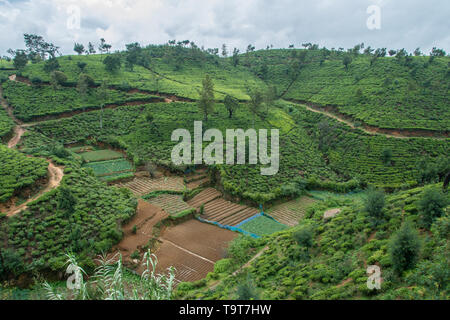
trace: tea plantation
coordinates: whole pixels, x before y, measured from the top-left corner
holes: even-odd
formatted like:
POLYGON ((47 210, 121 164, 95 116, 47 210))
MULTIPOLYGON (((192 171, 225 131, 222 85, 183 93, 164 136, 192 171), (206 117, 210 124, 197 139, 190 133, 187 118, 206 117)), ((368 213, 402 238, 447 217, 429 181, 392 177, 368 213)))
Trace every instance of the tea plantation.
MULTIPOLYGON (((240 236, 225 247, 204 250, 211 258, 200 259, 198 270, 214 270, 202 281, 178 284, 174 298, 187 299, 449 299, 449 197, 445 182, 450 171, 450 145, 449 56, 398 55, 391 57, 378 53, 322 49, 266 49, 220 58, 217 51, 171 42, 108 54, 68 55, 26 63, 16 69, 10 61, 0 59, 1 100, 0 125, 0 281, 28 288, 33 285, 21 283, 39 273, 43 278, 64 272, 67 252, 72 252, 87 273, 93 273, 95 255, 119 249, 135 260, 148 248, 158 250, 170 247, 162 238, 167 229, 179 227, 193 245, 179 253, 184 255, 200 246, 201 235, 196 238, 181 223, 206 215, 205 208, 226 219, 238 208, 250 216, 263 207, 265 214, 244 222, 238 228, 261 238, 240 236), (174 129, 188 129, 193 139, 194 121, 202 121, 203 130, 218 128, 225 138, 227 129, 269 129, 279 129, 280 160, 278 173, 271 176, 262 175, 260 169, 269 165, 254 164, 174 165, 170 155, 177 142, 170 140, 174 129), (367 286, 367 266, 379 266, 382 271, 381 289, 372 292, 367 286), (180 215, 167 216, 158 203, 171 207, 174 198, 183 209, 180 215), (52 182, 52 167, 62 172, 61 179, 52 182), (340 208, 334 217, 323 217, 326 210, 340 208), (408 243, 411 255, 405 258, 401 243, 408 243), (11 201, 21 207, 18 211, 11 209, 11 201), (177 197, 161 197, 168 190, 177 197), (271 211, 284 221, 270 216, 271 211)), ((231 240, 235 235, 231 230, 218 230, 231 240)), ((173 252, 162 257, 175 259, 173 252)))
MULTIPOLYGON (((195 283, 182 283, 177 288, 177 297, 185 299, 242 299, 244 291, 248 299, 356 299, 449 299, 448 264, 449 241, 448 213, 434 221, 430 228, 431 232, 421 229, 418 238, 420 250, 413 267, 407 270, 395 271, 396 262, 391 253, 392 244, 400 227, 409 222, 415 229, 421 226, 419 202, 428 188, 440 189, 442 185, 413 189, 389 196, 380 221, 376 225, 365 211, 362 204, 348 196, 320 202, 310 207, 306 215, 297 227, 258 239, 242 237, 235 240, 230 246, 228 258, 217 262, 213 273, 206 278, 195 283), (382 279, 380 290, 370 290, 367 285, 368 278, 366 270, 368 265, 380 266, 382 279), (262 255, 252 263, 250 267, 234 274, 236 268, 262 249, 262 255), (324 210, 337 206, 343 208, 342 212, 329 221, 323 219, 324 210)), ((446 195, 448 204, 450 197, 446 195)))

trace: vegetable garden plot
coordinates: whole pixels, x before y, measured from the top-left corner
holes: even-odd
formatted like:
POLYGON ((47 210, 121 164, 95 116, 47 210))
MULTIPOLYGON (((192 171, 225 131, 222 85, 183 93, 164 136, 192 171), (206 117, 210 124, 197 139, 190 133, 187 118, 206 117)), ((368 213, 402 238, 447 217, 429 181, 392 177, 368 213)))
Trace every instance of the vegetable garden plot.
POLYGON ((238 236, 237 233, 195 220, 190 220, 175 226, 171 227, 164 231, 162 238, 162 243, 156 254, 158 261, 157 269, 161 272, 165 272, 167 267, 172 266, 176 267, 176 279, 179 281, 194 281, 202 279, 209 273, 213 271, 215 262, 223 258, 229 242, 238 236))
POLYGON ((195 219, 192 219, 167 229, 166 229, 162 235, 163 239, 168 240, 175 244, 184 248, 189 251, 201 256, 212 261, 216 261, 220 259, 224 258, 225 249, 228 247, 228 243, 240 235, 238 233, 211 225, 212 224, 203 223, 195 219))
POLYGON ((158 257, 157 273, 165 273, 170 266, 174 267, 176 271, 175 276, 177 282, 190 282, 200 280, 206 277, 206 275, 214 270, 214 264, 206 260, 204 260, 183 250, 169 242, 163 242, 156 253, 157 259, 158 257))
POLYGON ((84 167, 93 169, 95 175, 99 177, 104 177, 115 174, 129 172, 133 172, 133 166, 128 160, 122 159, 115 160, 103 161, 97 162, 93 162, 85 164, 84 167))
POLYGON ((239 228, 245 231, 261 236, 267 235, 284 230, 289 227, 276 221, 266 216, 262 215, 243 224, 239 225, 239 228))
POLYGON ((136 196, 143 196, 152 192, 157 191, 177 191, 182 192, 184 189, 184 185, 183 178, 175 176, 173 177, 163 177, 155 179, 144 177, 135 177, 132 181, 121 183, 116 184, 117 187, 121 187, 130 189, 136 196))
POLYGON ((187 203, 182 200, 182 196, 178 195, 166 194, 162 194, 155 197, 152 197, 146 201, 157 206, 161 208, 165 211, 171 215, 173 215, 180 212, 191 209, 191 208, 187 203))
POLYGON ((277 205, 267 210, 267 214, 274 218, 278 221, 286 225, 290 226, 294 226, 298 224, 300 219, 303 217, 308 207, 316 201, 308 197, 304 196, 297 199, 277 205))
POLYGON ((116 159, 123 158, 123 154, 119 152, 111 150, 94 150, 96 151, 91 151, 80 153, 80 154, 86 162, 94 162, 99 161, 112 160, 116 159))

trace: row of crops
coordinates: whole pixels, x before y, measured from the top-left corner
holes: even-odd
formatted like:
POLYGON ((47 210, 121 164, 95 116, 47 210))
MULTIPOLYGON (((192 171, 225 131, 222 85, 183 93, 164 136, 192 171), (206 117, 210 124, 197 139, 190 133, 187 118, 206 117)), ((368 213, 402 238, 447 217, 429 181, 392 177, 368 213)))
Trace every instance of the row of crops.
POLYGON ((1 162, 0 171, 0 203, 4 202, 11 198, 14 194, 22 189, 33 185, 38 179, 46 177, 48 164, 44 159, 28 157, 22 153, 12 149, 8 149, 5 145, 0 145, 0 164, 1 162))
MULTIPOLYGON (((297 177, 319 181, 337 182, 349 180, 355 178, 381 186, 394 188, 415 183, 417 163, 423 158, 449 155, 449 140, 416 138, 404 139, 387 138, 381 135, 368 135, 359 130, 355 130, 323 115, 307 111, 303 106, 285 105, 276 112, 269 113, 269 118, 264 121, 257 118, 255 122, 255 128, 281 127, 280 146, 280 165, 279 174, 272 176, 261 176, 259 165, 247 165, 219 166, 224 188, 229 193, 242 196, 259 201, 270 200, 280 196, 282 186, 297 177), (390 148, 393 153, 391 164, 387 165, 383 163, 381 155, 386 148, 390 148), (283 126, 289 126, 289 130, 283 130, 283 126)), ((153 160, 160 163, 170 163, 170 153, 176 143, 171 141, 170 137, 173 130, 183 127, 193 132, 193 122, 202 118, 195 103, 174 103, 169 105, 165 104, 151 104, 139 108, 123 107, 113 110, 105 110, 103 131, 98 130, 99 112, 92 112, 78 115, 72 118, 42 123, 37 126, 38 130, 48 136, 66 143, 94 137, 101 140, 117 140, 127 151, 138 159, 153 160), (147 114, 152 114, 152 121, 148 121, 147 114)), ((203 124, 205 128, 217 128, 223 131, 228 128, 248 128, 252 123, 253 117, 244 104, 230 120, 223 105, 216 104, 215 112, 211 115, 207 123, 203 124)))
MULTIPOLYGON (((196 100, 199 96, 198 91, 206 73, 210 74, 215 84, 216 98, 221 100, 226 92, 240 99, 248 99, 245 89, 247 85, 265 86, 263 82, 245 68, 240 66, 234 67, 227 61, 222 61, 218 64, 206 60, 200 64, 185 58, 180 68, 174 66, 172 62, 160 57, 153 57, 150 70, 140 66, 134 66, 133 71, 123 67, 115 73, 107 72, 102 61, 103 57, 99 55, 92 55, 88 56, 67 56, 58 58, 61 71, 65 73, 70 83, 76 83, 80 71, 77 65, 78 61, 88 63, 83 71, 99 83, 104 80, 113 85, 119 86, 130 83, 135 88, 175 95, 196 100)), ((21 73, 31 79, 37 77, 45 81, 49 81, 49 74, 44 71, 42 63, 27 65, 21 73)))
POLYGON ((85 163, 83 167, 91 169, 95 176, 104 181, 114 181, 122 178, 133 177, 134 168, 131 162, 123 158, 123 154, 117 151, 101 149, 83 152, 79 152, 88 148, 79 146, 78 153, 85 163))
POLYGON ((420 160, 425 158, 448 157, 450 149, 450 139, 437 139, 415 138, 401 139, 389 138, 382 135, 370 135, 358 130, 354 130, 345 125, 323 115, 310 112, 301 106, 296 106, 292 113, 298 124, 304 128, 310 135, 315 137, 316 141, 322 141, 322 147, 327 150, 323 152, 328 156, 329 166, 336 172, 342 172, 351 177, 359 177, 378 186, 393 188, 416 183, 417 165, 420 160), (381 156, 385 149, 392 150, 392 161, 388 164, 383 163, 381 156))
POLYGON ((118 104, 136 101, 149 101, 152 99, 159 99, 158 97, 139 93, 132 94, 116 90, 107 90, 106 97, 101 98, 99 88, 89 88, 85 97, 81 96, 76 88, 66 87, 55 90, 50 86, 45 85, 39 86, 30 86, 20 82, 8 81, 3 84, 3 93, 9 103, 14 109, 14 115, 18 118, 24 121, 29 121, 35 118, 62 114, 62 113, 86 109, 99 109, 102 104, 118 104))
POLYGON ((237 227, 247 232, 260 236, 268 235, 284 230, 289 227, 285 225, 276 221, 272 218, 264 215, 261 215, 257 217, 239 225, 237 227))
POLYGON ((356 121, 360 121, 376 127, 392 129, 399 129, 445 131, 450 131, 450 115, 448 91, 450 83, 449 57, 437 57, 430 64, 429 57, 410 57, 411 62, 407 63, 396 58, 387 57, 378 59, 371 64, 370 57, 363 55, 354 58, 347 70, 342 63, 342 54, 338 55, 334 54, 325 59, 321 50, 308 50, 305 62, 299 72, 297 77, 292 76, 294 50, 270 50, 251 53, 249 61, 252 69, 256 72, 265 65, 267 69, 266 82, 271 85, 275 85, 280 93, 285 92, 284 98, 307 101, 321 105, 332 105, 340 112, 352 117, 356 121))
POLYGON ((13 121, 9 116, 4 108, 0 107, 0 140, 4 139, 7 135, 11 133, 14 126, 14 122, 13 121))
POLYGON ((58 270, 63 267, 66 259, 64 252, 71 251, 78 254, 84 264, 97 253, 107 252, 113 244, 120 240, 122 236, 120 225, 134 215, 137 205, 137 201, 128 190, 108 187, 104 183, 89 175, 84 169, 66 168, 63 182, 59 188, 51 191, 29 205, 27 210, 7 220, 8 236, 7 246, 17 252, 24 261, 33 261, 32 268, 47 268, 58 270))

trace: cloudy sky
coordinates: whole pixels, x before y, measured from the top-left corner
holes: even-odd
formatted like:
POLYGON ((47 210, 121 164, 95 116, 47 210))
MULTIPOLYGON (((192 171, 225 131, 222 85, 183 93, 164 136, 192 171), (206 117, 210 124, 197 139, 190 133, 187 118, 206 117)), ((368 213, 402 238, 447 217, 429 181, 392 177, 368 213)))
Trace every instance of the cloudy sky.
POLYGON ((90 41, 97 44, 102 37, 116 49, 121 49, 128 43, 137 41, 143 44, 164 43, 171 39, 183 40, 188 39, 205 48, 220 47, 222 43, 243 49, 250 43, 261 49, 271 44, 275 47, 286 47, 291 44, 300 47, 302 43, 311 42, 330 48, 349 47, 361 42, 374 47, 386 47, 390 49, 406 48, 410 52, 419 46, 425 53, 435 46, 450 52, 450 1, 444 0, 173 0, 0 0, 0 55, 5 55, 8 48, 23 48, 23 33, 33 33, 41 35, 47 40, 61 47, 63 54, 72 53, 74 41, 86 44, 90 41), (375 4, 379 9, 379 19, 373 8, 375 4))

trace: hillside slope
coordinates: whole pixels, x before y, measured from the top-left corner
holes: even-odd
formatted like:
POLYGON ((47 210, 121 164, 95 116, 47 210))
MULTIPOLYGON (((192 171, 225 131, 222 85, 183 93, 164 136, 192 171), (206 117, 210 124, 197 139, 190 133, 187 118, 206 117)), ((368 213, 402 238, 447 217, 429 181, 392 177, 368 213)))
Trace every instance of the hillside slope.
POLYGON ((388 197, 382 219, 376 226, 363 208, 363 202, 357 198, 336 197, 317 203, 310 208, 298 227, 257 240, 240 238, 230 246, 229 257, 216 263, 215 272, 206 279, 192 284, 186 283, 178 286, 178 298, 197 299, 235 299, 239 297, 269 299, 449 299, 450 287, 448 265, 450 261, 449 252, 449 206, 446 214, 435 221, 429 230, 420 229, 420 253, 417 263, 407 270, 399 273, 395 271, 389 250, 393 236, 405 222, 409 221, 417 229, 421 224, 417 201, 423 197, 424 190, 430 188, 441 188, 441 184, 424 188, 418 188, 396 194, 388 197), (370 290, 367 285, 368 276, 366 268, 370 265, 378 265, 381 269, 381 290, 370 290), (302 238, 294 236, 298 231, 306 229, 312 233, 312 243, 310 248, 305 247, 306 242, 296 242, 302 238), (337 207, 342 209, 338 215, 328 220, 324 220, 324 213, 327 209, 337 207), (237 272, 232 272, 258 252, 260 252, 247 268, 237 272), (264 246, 266 250, 260 251, 264 246))

